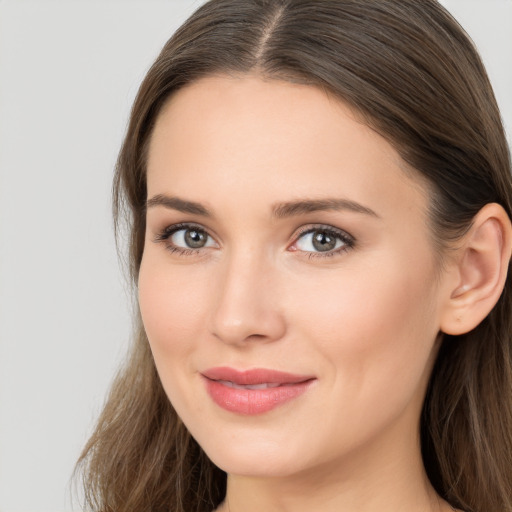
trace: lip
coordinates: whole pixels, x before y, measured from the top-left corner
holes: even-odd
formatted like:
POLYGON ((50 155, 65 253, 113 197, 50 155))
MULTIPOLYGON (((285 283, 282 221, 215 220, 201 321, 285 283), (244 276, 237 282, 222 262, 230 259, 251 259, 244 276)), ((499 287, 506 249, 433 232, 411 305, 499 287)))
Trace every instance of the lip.
POLYGON ((253 415, 265 413, 298 397, 306 391, 315 379, 315 376, 300 375, 269 369, 260 368, 242 371, 227 367, 215 367, 201 373, 205 383, 207 391, 214 402, 223 409, 232 412, 245 415, 253 415))

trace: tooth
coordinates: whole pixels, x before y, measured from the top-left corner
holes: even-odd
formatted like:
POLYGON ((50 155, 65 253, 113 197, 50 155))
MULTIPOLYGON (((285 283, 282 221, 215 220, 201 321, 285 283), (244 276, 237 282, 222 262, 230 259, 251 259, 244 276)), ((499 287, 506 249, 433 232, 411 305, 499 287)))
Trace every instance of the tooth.
POLYGON ((231 381, 219 380, 218 382, 228 387, 236 389, 257 390, 271 388, 275 388, 281 385, 278 383, 265 383, 250 385, 240 385, 231 381))
POLYGON ((218 382, 225 386, 233 388, 235 387, 234 383, 230 381, 220 380, 218 382))
POLYGON ((247 389, 252 390, 266 389, 270 386, 268 384, 264 383, 262 384, 252 385, 248 385, 244 387, 247 389))

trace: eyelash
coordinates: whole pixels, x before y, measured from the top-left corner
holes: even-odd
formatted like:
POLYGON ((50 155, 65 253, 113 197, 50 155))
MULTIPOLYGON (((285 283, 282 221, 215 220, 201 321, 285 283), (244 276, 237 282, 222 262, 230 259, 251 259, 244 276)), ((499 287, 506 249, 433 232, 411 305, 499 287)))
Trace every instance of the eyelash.
MULTIPOLYGON (((210 236, 205 229, 198 225, 189 223, 179 223, 167 227, 158 234, 154 241, 157 243, 163 242, 167 242, 175 233, 181 230, 190 230, 194 229, 210 237, 210 236)), ((166 249, 170 251, 171 253, 175 253, 181 256, 192 256, 198 254, 202 249, 195 249, 191 248, 187 249, 180 247, 174 245, 166 244, 166 249)))
POLYGON ((327 258, 339 255, 348 251, 349 250, 354 248, 355 244, 355 240, 353 236, 342 230, 332 226, 319 224, 319 225, 310 226, 302 228, 294 237, 295 240, 293 244, 294 245, 304 236, 311 233, 320 232, 339 240, 344 244, 340 247, 333 250, 322 252, 305 251, 309 259, 318 258, 327 258))
MULTIPOLYGON (((335 256, 354 248, 355 244, 355 240, 353 236, 344 231, 329 225, 311 225, 301 229, 294 237, 293 245, 297 244, 298 241, 306 235, 312 233, 321 232, 341 241, 343 245, 337 249, 323 252, 305 251, 301 251, 295 248, 294 251, 306 253, 309 259, 318 258, 326 258, 335 256)), ((182 230, 195 230, 211 238, 207 231, 200 226, 192 223, 179 223, 167 227, 158 234, 154 241, 157 243, 167 242, 174 234, 182 230)), ((198 255, 205 247, 196 249, 192 248, 187 249, 175 245, 167 244, 165 248, 172 253, 182 256, 191 256, 198 255)))

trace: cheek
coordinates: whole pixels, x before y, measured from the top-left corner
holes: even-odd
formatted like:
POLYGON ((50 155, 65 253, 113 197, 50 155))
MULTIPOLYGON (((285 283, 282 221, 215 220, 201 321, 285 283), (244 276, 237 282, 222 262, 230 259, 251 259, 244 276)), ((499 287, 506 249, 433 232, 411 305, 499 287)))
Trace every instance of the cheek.
POLYGON ((196 275, 193 269, 170 265, 164 256, 150 252, 143 257, 139 277, 139 304, 142 319, 159 376, 164 389, 169 399, 182 418, 188 418, 187 424, 193 424, 193 420, 186 415, 193 409, 195 415, 200 414, 198 407, 201 402, 194 394, 198 390, 190 386, 191 379, 197 379, 197 370, 193 365, 194 355, 197 351, 202 337, 201 332, 204 328, 208 283, 207 275, 196 275))
POLYGON ((437 332, 433 282, 428 275, 405 274, 401 265, 386 265, 386 273, 368 266, 363 274, 352 269, 343 276, 343 286, 325 282, 325 286, 306 284, 311 292, 306 296, 295 293, 295 323, 301 329, 296 338, 315 342, 311 359, 322 361, 325 395, 329 397, 329 409, 334 412, 326 417, 320 409, 315 412, 323 418, 323 435, 328 438, 334 432, 344 433, 334 442, 340 445, 349 442, 358 443, 370 438, 388 425, 416 422, 420 412, 434 356, 433 348, 437 332))
MULTIPOLYGON (((398 385, 410 392, 418 383, 429 366, 432 349, 438 331, 433 273, 428 270, 416 272, 416 267, 404 266, 397 257, 389 258, 383 256, 377 265, 364 264, 344 269, 336 280, 318 280, 314 283, 303 283, 309 289, 306 295, 290 290, 294 300, 295 315, 302 330, 300 337, 316 341, 316 348, 330 364, 333 378, 342 379, 346 387, 360 396, 381 395, 398 385)), ((425 260, 425 270, 430 268, 429 260, 425 260)))
POLYGON ((195 275, 193 271, 182 272, 165 262, 165 258, 154 258, 150 257, 143 257, 139 277, 139 304, 143 323, 158 367, 161 359, 168 359, 171 363, 178 360, 180 355, 191 352, 194 348, 196 340, 200 338, 199 334, 201 327, 204 323, 204 315, 206 296, 205 291, 208 285, 205 276, 195 275))

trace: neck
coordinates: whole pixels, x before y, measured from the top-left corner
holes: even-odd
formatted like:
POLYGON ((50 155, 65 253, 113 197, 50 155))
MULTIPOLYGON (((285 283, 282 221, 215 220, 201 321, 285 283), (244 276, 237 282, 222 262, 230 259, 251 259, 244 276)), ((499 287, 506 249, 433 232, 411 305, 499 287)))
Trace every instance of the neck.
POLYGON ((323 512, 448 512, 454 510, 436 494, 427 477, 423 465, 418 437, 407 442, 402 439, 398 445, 390 439, 387 445, 381 437, 378 441, 378 450, 371 446, 338 460, 331 461, 291 476, 253 476, 228 475, 228 482, 226 499, 217 512, 302 512, 318 511, 323 512), (401 446, 401 452, 397 452, 396 447, 401 446))
POLYGON ((342 511, 353 512, 439 512, 450 509, 443 508, 442 503, 426 479, 408 487, 387 482, 386 475, 380 475, 380 482, 376 478, 373 483, 359 481, 355 478, 335 482, 323 480, 320 485, 313 479, 285 478, 259 479, 244 477, 230 476, 228 480, 228 489, 222 512, 260 512, 264 510, 268 512, 309 512, 313 510, 324 512, 338 512, 342 511))

